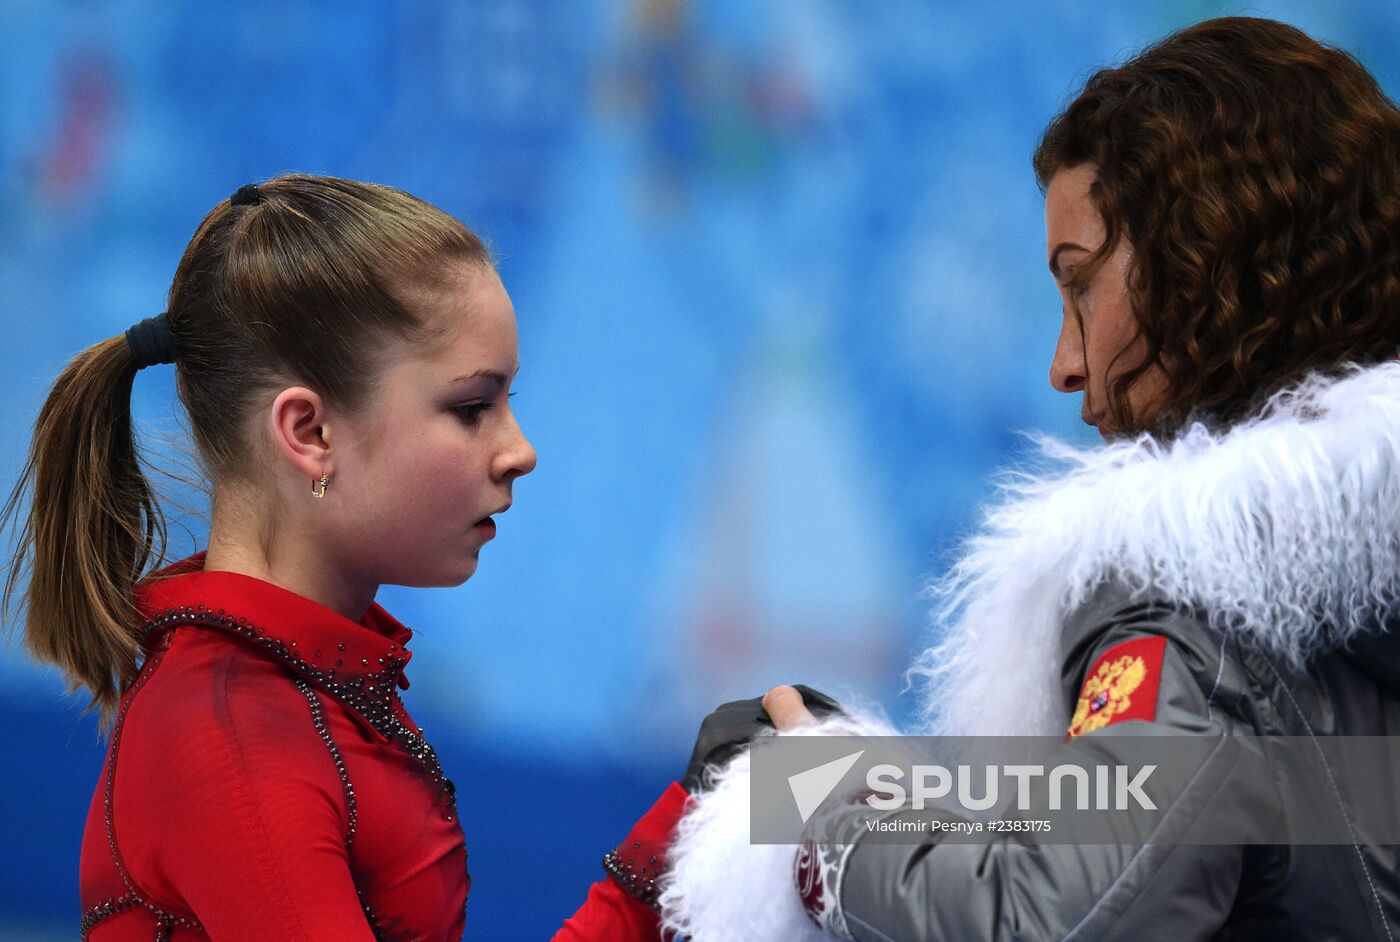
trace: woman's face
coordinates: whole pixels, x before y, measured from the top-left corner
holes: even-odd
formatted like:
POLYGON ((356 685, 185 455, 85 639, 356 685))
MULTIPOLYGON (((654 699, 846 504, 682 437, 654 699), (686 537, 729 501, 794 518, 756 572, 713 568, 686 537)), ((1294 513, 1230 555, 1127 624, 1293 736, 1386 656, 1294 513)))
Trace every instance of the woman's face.
POLYGON ((335 461, 326 500, 336 499, 335 524, 343 533, 326 535, 344 571, 369 583, 433 586, 459 585, 474 573, 479 551, 495 534, 496 522, 489 519, 511 505, 513 480, 534 469, 537 457, 511 412, 508 392, 519 363, 514 309, 497 274, 487 266, 465 266, 452 287, 429 295, 425 315, 443 331, 431 345, 405 346, 387 367, 363 413, 341 426, 340 441, 331 443, 335 461))
POLYGON ((1062 326, 1050 370, 1050 384, 1063 393, 1084 392, 1081 414, 1085 422, 1095 426, 1104 438, 1152 420, 1167 389, 1167 375, 1155 364, 1128 387, 1129 416, 1126 422, 1112 416, 1106 393, 1111 380, 1144 361, 1146 344, 1138 335, 1127 282, 1133 258, 1130 243, 1122 238, 1078 296, 1070 296, 1069 278, 1105 240, 1104 222, 1088 193, 1098 171, 1094 164, 1083 164, 1057 172, 1048 185, 1045 203, 1048 261, 1064 302, 1062 326))

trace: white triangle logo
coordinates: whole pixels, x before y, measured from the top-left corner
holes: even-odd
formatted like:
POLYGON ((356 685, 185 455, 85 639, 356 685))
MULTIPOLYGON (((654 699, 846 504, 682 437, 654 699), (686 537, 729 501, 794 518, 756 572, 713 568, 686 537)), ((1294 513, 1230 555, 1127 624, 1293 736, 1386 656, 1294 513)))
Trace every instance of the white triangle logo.
POLYGON ((866 750, 862 750, 788 777, 788 782, 804 825, 816 810, 866 750))

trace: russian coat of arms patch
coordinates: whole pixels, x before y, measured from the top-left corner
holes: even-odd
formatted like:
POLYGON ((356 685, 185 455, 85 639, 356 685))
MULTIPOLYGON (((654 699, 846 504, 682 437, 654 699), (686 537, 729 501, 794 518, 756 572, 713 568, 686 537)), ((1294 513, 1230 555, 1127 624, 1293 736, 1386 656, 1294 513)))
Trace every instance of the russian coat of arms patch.
POLYGON ((1132 639, 1113 646, 1103 653, 1089 670, 1083 683, 1069 727, 1067 738, 1098 730, 1113 723, 1132 719, 1153 720, 1155 716, 1160 676, 1166 638, 1158 635, 1132 639))

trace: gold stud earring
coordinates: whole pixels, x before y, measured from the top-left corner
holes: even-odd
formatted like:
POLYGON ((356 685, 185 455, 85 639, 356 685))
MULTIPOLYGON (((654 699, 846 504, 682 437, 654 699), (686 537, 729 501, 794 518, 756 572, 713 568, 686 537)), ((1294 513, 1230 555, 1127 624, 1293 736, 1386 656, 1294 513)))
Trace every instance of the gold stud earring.
POLYGON ((319 491, 318 484, 313 483, 312 494, 318 499, 324 498, 329 475, 328 472, 323 472, 319 481, 319 491))

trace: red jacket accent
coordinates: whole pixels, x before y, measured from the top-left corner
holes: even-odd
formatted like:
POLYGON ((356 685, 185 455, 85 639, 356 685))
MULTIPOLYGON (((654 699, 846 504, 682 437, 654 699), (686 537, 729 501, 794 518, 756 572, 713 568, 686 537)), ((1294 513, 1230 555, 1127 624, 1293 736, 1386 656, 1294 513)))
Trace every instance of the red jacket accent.
MULTIPOLYGON (((145 581, 134 594, 143 619, 143 667, 123 697, 86 824, 80 868, 84 939, 100 942, 287 940, 365 942, 378 939, 459 940, 471 878, 451 784, 399 697, 411 632, 374 603, 359 623, 285 589, 236 572, 204 572, 201 553, 145 581)), ((656 939, 656 915, 610 881, 600 881, 557 939, 656 939)), ((684 804, 670 790, 644 820, 668 835, 684 804)))

